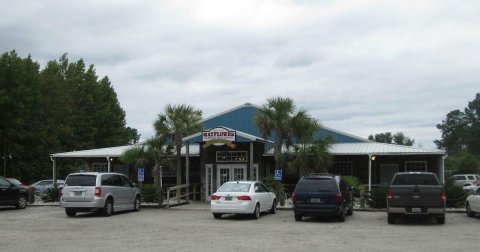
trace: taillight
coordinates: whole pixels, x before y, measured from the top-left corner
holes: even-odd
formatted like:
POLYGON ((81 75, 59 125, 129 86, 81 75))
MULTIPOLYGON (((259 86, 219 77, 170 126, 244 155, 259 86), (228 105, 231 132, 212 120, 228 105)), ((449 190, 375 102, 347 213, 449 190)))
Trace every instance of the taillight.
POLYGON ((237 199, 240 200, 251 200, 251 197, 247 195, 242 195, 244 196, 238 196, 237 199))
POLYGON ((338 205, 338 203, 342 203, 343 199, 343 195, 342 197, 341 193, 337 193, 336 196, 335 201, 338 205))
POLYGON ((297 200, 296 194, 294 193, 292 193, 292 202, 294 202, 294 204, 297 200))
POLYGON ((390 190, 387 194, 387 201, 391 202, 393 199, 393 194, 390 190))
POLYGON ((221 196, 213 194, 211 196, 211 200, 218 200, 222 197, 221 196))
POLYGON ((444 205, 445 203, 446 205, 446 196, 445 192, 442 191, 440 194, 440 197, 444 205))
POLYGON ((95 187, 95 196, 101 196, 102 192, 101 191, 101 187, 95 187))

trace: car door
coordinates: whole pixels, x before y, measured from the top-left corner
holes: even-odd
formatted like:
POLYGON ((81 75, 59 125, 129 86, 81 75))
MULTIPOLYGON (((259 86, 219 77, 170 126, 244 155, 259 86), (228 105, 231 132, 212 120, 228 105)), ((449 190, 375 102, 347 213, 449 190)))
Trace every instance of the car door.
POLYGON ((114 207, 118 209, 116 210, 120 210, 124 207, 125 203, 125 199, 122 192, 123 190, 123 184, 121 176, 114 174, 116 175, 112 175, 113 186, 111 188, 111 192, 113 196, 114 200, 114 207))
POLYGON ((479 211, 480 213, 480 187, 476 192, 471 203, 472 212, 473 211, 478 213, 479 211))
POLYGON ((261 185, 261 183, 257 182, 254 185, 254 190, 257 198, 260 204, 261 211, 264 211, 266 207, 266 193, 261 185))
POLYGON ((122 187, 121 192, 123 199, 123 203, 127 210, 128 209, 133 209, 134 205, 135 193, 135 189, 133 185, 129 179, 125 176, 121 176, 122 182, 122 187))
POLYGON ((10 182, 5 179, 1 178, 0 179, 0 203, 8 203, 12 201, 12 186, 10 182))

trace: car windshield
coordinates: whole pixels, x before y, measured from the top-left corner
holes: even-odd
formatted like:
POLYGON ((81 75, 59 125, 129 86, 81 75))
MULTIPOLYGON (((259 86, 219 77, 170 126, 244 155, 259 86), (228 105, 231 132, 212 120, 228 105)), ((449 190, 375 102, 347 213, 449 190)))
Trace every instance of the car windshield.
POLYGON ((96 176, 94 175, 72 175, 68 177, 65 183, 65 185, 70 186, 95 186, 96 182, 96 176))
POLYGON ((220 192, 248 192, 250 188, 251 184, 249 183, 226 183, 217 191, 220 192))
POLYGON ((337 189, 335 180, 332 178, 304 178, 298 183, 296 188, 295 191, 298 192, 335 192, 337 189))
POLYGON ((16 185, 23 185, 19 180, 11 178, 8 178, 8 180, 12 183, 16 185))
POLYGON ((437 180, 434 175, 428 174, 398 174, 392 182, 392 185, 439 185, 438 181, 437 180))

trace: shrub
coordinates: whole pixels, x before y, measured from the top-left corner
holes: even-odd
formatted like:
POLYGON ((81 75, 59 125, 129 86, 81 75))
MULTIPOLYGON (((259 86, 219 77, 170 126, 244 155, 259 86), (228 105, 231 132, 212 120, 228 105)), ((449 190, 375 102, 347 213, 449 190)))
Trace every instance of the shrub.
POLYGON ((157 202, 158 200, 157 193, 157 189, 158 189, 157 185, 151 184, 143 184, 142 188, 142 192, 143 202, 157 202))
POLYGON ((386 196, 388 192, 388 187, 380 187, 378 188, 372 188, 368 197, 367 198, 367 203, 370 207, 375 208, 386 208, 386 196))
POLYGON ((456 186, 454 185, 453 180, 449 179, 447 179, 445 186, 445 192, 447 200, 447 207, 460 207, 464 205, 467 196, 468 196, 466 192, 464 191, 462 187, 456 186))
POLYGON ((41 194, 41 198, 43 202, 58 202, 60 198, 60 189, 58 188, 50 187, 52 188, 48 188, 41 194))
POLYGON ((357 197, 360 196, 360 190, 363 189, 364 189, 358 178, 353 176, 343 176, 343 178, 346 184, 349 186, 353 187, 353 195, 357 197))

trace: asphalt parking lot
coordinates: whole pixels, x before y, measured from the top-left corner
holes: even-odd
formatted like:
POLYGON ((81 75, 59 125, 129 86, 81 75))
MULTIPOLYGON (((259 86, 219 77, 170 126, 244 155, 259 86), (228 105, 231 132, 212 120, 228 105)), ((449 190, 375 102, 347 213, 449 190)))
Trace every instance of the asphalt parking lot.
POLYGON ((388 225, 385 212, 356 212, 343 223, 324 219, 308 219, 301 222, 295 222, 292 210, 277 211, 277 215, 263 214, 258 221, 241 216, 226 216, 220 220, 215 220, 205 205, 190 206, 167 209, 144 208, 139 212, 128 212, 116 214, 110 217, 104 217, 94 214, 80 214, 73 218, 68 218, 61 207, 29 207, 23 210, 0 208, 0 251, 161 251, 331 251, 335 250, 350 251, 478 251, 478 232, 480 228, 480 217, 470 218, 460 213, 448 213, 445 225, 436 225, 434 219, 429 218, 414 220, 401 218, 397 225, 388 225))

